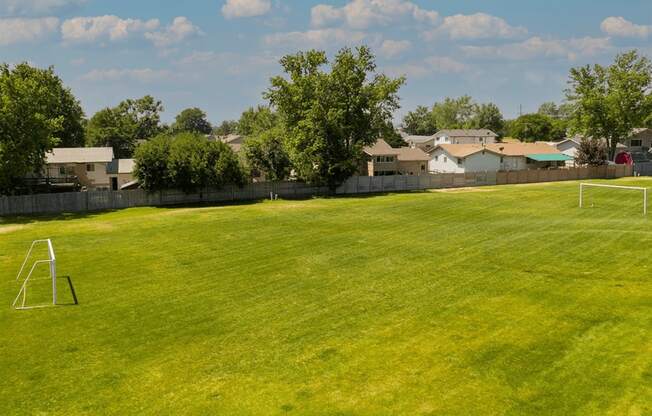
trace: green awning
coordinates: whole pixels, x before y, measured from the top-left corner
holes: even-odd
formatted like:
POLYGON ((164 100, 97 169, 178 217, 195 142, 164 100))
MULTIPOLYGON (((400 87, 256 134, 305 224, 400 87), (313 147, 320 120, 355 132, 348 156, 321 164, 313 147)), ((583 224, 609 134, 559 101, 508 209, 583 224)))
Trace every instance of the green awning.
POLYGON ((575 159, 570 156, 564 154, 558 153, 560 154, 530 154, 526 155, 527 158, 539 162, 562 161, 571 161, 575 159))

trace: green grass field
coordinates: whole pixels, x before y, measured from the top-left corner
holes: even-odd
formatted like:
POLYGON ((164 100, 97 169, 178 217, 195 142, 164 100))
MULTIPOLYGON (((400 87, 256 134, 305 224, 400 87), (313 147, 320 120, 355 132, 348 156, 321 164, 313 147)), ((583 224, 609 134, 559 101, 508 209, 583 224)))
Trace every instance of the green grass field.
MULTIPOLYGON (((652 415, 652 217, 643 217, 640 193, 589 190, 586 210, 577 208, 578 184, 573 182, 361 197, 268 202, 222 207, 133 209, 117 212, 53 218, 0 220, 0 398, 0 414, 277 415, 293 414, 322 415, 652 415), (59 275, 72 278, 80 305, 16 312, 9 307, 20 286, 13 280, 31 239, 53 237, 59 260, 59 275)), ((35 281, 27 301, 47 298, 47 291, 35 281)), ((652 187, 652 180, 623 179, 611 183, 652 187)), ((68 283, 59 279, 62 303, 71 303, 68 283)))

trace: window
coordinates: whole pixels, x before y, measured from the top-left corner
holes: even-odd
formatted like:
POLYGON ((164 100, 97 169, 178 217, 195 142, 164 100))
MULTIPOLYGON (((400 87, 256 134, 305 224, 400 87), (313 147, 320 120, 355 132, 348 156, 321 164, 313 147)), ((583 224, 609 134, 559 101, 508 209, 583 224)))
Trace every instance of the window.
POLYGON ((500 163, 504 163, 504 157, 501 157, 500 159, 500 163))
POLYGON ((459 165, 463 165, 464 159, 462 158, 457 158, 457 162, 459 165))
POLYGON ((89 172, 94 172, 95 170, 95 165, 93 164, 87 164, 86 167, 86 171, 89 172))
POLYGON ((633 147, 641 147, 642 145, 642 140, 640 139, 634 139, 630 140, 630 146, 633 147))
POLYGON ((439 161, 438 160, 438 156, 435 156, 434 159, 435 162, 439 161))
POLYGON ((445 163, 447 163, 448 160, 446 156, 444 156, 443 161, 445 163))
POLYGON ((59 174, 61 175, 65 175, 66 173, 66 168, 64 166, 60 166, 62 167, 59 167, 59 174))
POLYGON ((425 168, 425 164, 421 164, 421 170, 423 173, 426 169, 425 168))

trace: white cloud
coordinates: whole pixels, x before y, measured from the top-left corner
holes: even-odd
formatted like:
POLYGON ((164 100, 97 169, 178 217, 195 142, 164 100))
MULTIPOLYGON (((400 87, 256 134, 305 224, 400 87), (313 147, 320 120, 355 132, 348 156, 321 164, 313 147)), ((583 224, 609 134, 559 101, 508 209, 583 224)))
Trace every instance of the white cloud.
POLYGON ((340 28, 330 28, 328 29, 319 29, 315 30, 278 33, 267 35, 263 38, 264 43, 269 46, 326 48, 345 44, 349 45, 353 43, 358 43, 366 39, 370 36, 364 32, 356 31, 352 31, 340 28))
POLYGON ((113 15, 104 15, 106 16, 88 17, 77 17, 64 21, 61 27, 62 35, 65 42, 89 42, 109 40, 112 41, 122 40, 127 38, 134 33, 141 33, 156 30, 160 25, 159 19, 153 19, 145 21, 138 19, 122 19, 113 15))
POLYGON ((540 37, 533 37, 521 42, 495 46, 462 46, 462 49, 468 56, 480 58, 522 60, 526 60, 538 58, 565 58, 569 60, 574 60, 581 56, 592 56, 607 51, 611 49, 611 43, 609 38, 593 38, 589 37, 579 38, 574 38, 566 40, 554 39, 544 39, 540 37))
POLYGON ((342 21, 346 23, 349 27, 357 29, 365 29, 373 25, 386 25, 403 18, 411 18, 416 21, 432 24, 436 23, 439 15, 436 11, 423 9, 411 1, 401 0, 353 0, 342 7, 338 8, 328 5, 322 4, 315 6, 311 9, 311 22, 314 27, 324 27, 342 21))
POLYGON ((411 48, 412 45, 410 41, 404 40, 400 41, 390 40, 384 40, 379 49, 380 55, 387 58, 392 58, 400 55, 404 52, 411 48))
POLYGON ((469 68, 464 64, 449 57, 430 57, 425 59, 426 64, 431 68, 431 71, 439 73, 458 73, 466 71, 469 68))
POLYGON ((28 14, 46 14, 50 13, 54 10, 69 6, 78 6, 86 2, 88 0, 0 0, 0 10, 2 10, 6 13, 11 15, 28 14))
POLYGON ((634 37, 645 38, 652 34, 652 25, 639 25, 627 20, 622 17, 612 17, 605 18, 601 24, 601 30, 607 35, 619 37, 634 37))
POLYGON ((271 8, 271 0, 227 0, 222 9, 222 14, 229 19, 236 18, 260 16, 269 12, 271 8))
POLYGON ((122 81, 153 82, 168 80, 173 78, 173 73, 167 70, 156 70, 149 68, 144 68, 142 69, 96 69, 89 72, 82 76, 83 80, 96 82, 101 81, 122 81))
POLYGON ((164 30, 155 32, 149 32, 145 33, 145 37, 149 40, 153 42, 156 47, 164 47, 181 42, 189 37, 196 35, 201 34, 201 30, 185 17, 176 17, 171 25, 167 26, 164 30))
POLYGON ((446 35, 452 39, 477 39, 500 38, 512 38, 522 36, 527 34, 527 29, 521 26, 510 26, 504 19, 483 13, 477 13, 472 15, 464 15, 460 14, 446 17, 441 25, 435 29, 423 32, 423 37, 427 40, 432 40, 442 35, 446 35))
POLYGON ((421 61, 408 63, 396 66, 391 66, 387 68, 387 71, 390 75, 395 76, 405 75, 409 78, 422 78, 429 75, 436 74, 456 74, 466 72, 469 70, 467 65, 452 58, 443 56, 434 56, 425 58, 421 61))
POLYGON ((208 71, 213 74, 216 71, 236 76, 254 73, 259 73, 278 65, 279 57, 265 54, 248 56, 236 53, 227 52, 201 51, 194 51, 177 62, 178 66, 183 68, 186 74, 194 72, 204 72, 208 71))
POLYGON ((59 19, 54 17, 47 17, 45 18, 10 18, 0 19, 0 45, 4 46, 24 42, 31 42, 39 40, 51 34, 55 33, 59 25, 59 19))

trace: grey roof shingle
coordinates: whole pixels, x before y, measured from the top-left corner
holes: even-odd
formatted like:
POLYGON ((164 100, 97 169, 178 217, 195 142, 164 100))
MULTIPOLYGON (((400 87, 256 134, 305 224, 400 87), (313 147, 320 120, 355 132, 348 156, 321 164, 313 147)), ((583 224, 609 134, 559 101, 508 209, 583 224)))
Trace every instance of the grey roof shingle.
POLYGON ((114 157, 113 150, 111 147, 82 147, 78 148, 55 148, 50 152, 46 154, 46 164, 52 164, 79 163, 107 163, 112 161, 114 157))

